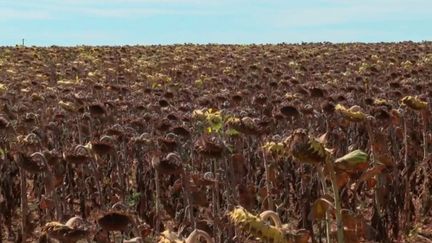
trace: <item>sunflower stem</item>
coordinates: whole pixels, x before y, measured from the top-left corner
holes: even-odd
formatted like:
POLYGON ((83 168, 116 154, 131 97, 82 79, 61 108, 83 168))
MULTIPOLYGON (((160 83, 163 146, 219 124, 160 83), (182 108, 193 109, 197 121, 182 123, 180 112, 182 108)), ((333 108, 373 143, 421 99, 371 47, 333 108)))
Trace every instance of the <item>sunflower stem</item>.
POLYGON ((155 169, 155 178, 156 196, 155 204, 156 216, 156 225, 155 230, 157 234, 158 234, 160 230, 159 227, 160 205, 160 182, 159 173, 157 169, 155 169))
POLYGON ((189 181, 187 180, 188 176, 184 171, 181 176, 182 185, 183 191, 185 197, 185 201, 188 206, 188 219, 191 223, 195 229, 196 223, 194 217, 193 210, 192 199, 190 193, 189 181))
POLYGON ((423 145, 423 162, 427 160, 428 158, 428 146, 427 135, 428 121, 427 117, 428 115, 424 112, 426 111, 422 111, 421 116, 422 123, 422 127, 423 145))
MULTIPOLYGON (((326 183, 324 174, 322 168, 318 168, 318 171, 324 195, 329 194, 329 190, 326 183)), ((330 233, 331 233, 330 226, 330 218, 328 212, 326 212, 325 219, 326 240, 326 242, 331 242, 330 233)))
POLYGON ((404 110, 401 112, 401 116, 403 123, 403 139, 404 153, 403 162, 405 167, 403 170, 402 175, 405 171, 404 184, 405 182, 404 189, 405 189, 404 194, 404 204, 403 209, 407 212, 405 216, 404 217, 403 224, 403 228, 407 228, 409 224, 409 222, 408 221, 411 215, 409 208, 410 195, 410 185, 409 180, 410 174, 408 173, 409 169, 408 160, 408 154, 409 150, 408 143, 408 138, 407 117, 407 112, 409 112, 404 110))
MULTIPOLYGON (((422 126, 423 146, 423 159, 421 167, 422 168, 424 180, 423 185, 423 202, 427 201, 430 195, 428 188, 430 177, 428 174, 428 156, 429 158, 428 149, 427 132, 428 122, 428 118, 427 120, 428 115, 423 111, 421 112, 422 126)), ((425 205, 425 204, 426 203, 422 204, 425 205)))
MULTIPOLYGON (((219 201, 219 187, 218 183, 219 179, 217 175, 217 170, 218 166, 217 159, 213 159, 211 164, 212 166, 212 171, 216 182, 213 188, 212 198, 213 208, 213 216, 215 220, 219 220, 219 216, 218 213, 220 208, 219 201)), ((216 242, 220 242, 220 233, 221 233, 219 228, 217 224, 215 228, 214 226, 214 233, 216 240, 216 242)))
POLYGON ((330 159, 331 158, 327 158, 326 161, 327 166, 329 171, 331 181, 333 190, 335 204, 337 231, 337 242, 340 243, 344 243, 344 235, 342 218, 341 211, 341 204, 339 194, 339 190, 337 185, 336 176, 333 163, 330 159))
POLYGON ((26 221, 28 208, 27 203, 27 194, 26 177, 25 170, 21 168, 20 170, 21 176, 21 201, 21 216, 22 238, 22 242, 26 242, 27 237, 26 232, 26 221))
POLYGON ((269 167, 266 159, 266 155, 264 149, 262 149, 263 158, 263 162, 265 170, 265 174, 266 178, 265 179, 267 194, 268 210, 273 210, 273 202, 271 194, 271 189, 270 174, 269 167))
MULTIPOLYGON (((372 127, 369 119, 367 119, 365 124, 369 138, 370 150, 371 157, 370 159, 375 166, 377 164, 375 160, 375 152, 373 144, 375 143, 373 133, 372 127)), ((375 176, 378 183, 377 188, 378 189, 374 190, 374 199, 375 201, 377 214, 381 217, 381 206, 379 198, 380 198, 379 194, 380 192, 379 188, 381 188, 383 181, 383 179, 381 175, 377 175, 375 176)))

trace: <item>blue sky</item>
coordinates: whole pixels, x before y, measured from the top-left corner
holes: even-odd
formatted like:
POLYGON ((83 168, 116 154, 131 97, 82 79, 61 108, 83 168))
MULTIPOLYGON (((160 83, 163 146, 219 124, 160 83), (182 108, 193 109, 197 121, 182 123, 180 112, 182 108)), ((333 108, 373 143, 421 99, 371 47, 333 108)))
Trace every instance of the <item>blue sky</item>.
POLYGON ((364 42, 396 41, 411 40, 415 41, 432 40, 432 0, 304 0, 300 1, 282 0, 104 0, 0 0, 0 45, 15 45, 25 38, 27 45, 104 45, 147 44, 196 43, 234 43, 245 44, 249 43, 312 42, 322 41, 343 42, 359 41, 364 42))

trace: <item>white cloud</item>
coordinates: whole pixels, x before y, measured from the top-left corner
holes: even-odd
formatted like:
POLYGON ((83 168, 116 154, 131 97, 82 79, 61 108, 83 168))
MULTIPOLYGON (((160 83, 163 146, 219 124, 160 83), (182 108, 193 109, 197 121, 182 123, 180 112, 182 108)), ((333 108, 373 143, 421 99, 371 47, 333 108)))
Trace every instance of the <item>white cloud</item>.
POLYGON ((217 15, 222 13, 218 11, 204 10, 179 10, 167 8, 119 8, 115 9, 103 8, 75 8, 77 9, 69 10, 76 13, 83 14, 90 16, 100 17, 119 18, 124 18, 145 17, 159 15, 193 15, 198 16, 203 15, 207 16, 212 15, 217 15))
MULTIPOLYGON (((295 9, 277 11, 269 21, 267 16, 262 16, 261 20, 272 22, 278 27, 313 27, 330 25, 334 24, 374 22, 378 24, 380 21, 405 20, 414 20, 423 18, 430 15, 430 9, 432 9, 432 1, 427 3, 428 6, 417 4, 408 4, 401 0, 388 1, 386 0, 372 2, 368 0, 361 1, 339 0, 327 0, 324 2, 341 3, 339 5, 323 6, 305 9, 293 8, 295 9)), ((418 3, 426 1, 418 0, 412 0, 418 3)))
POLYGON ((19 19, 32 20, 49 19, 53 16, 47 11, 43 11, 25 10, 21 10, 10 8, 1 8, 0 11, 0 21, 9 20, 19 19))
POLYGON ((125 18, 144 17, 158 15, 218 15, 224 13, 219 9, 215 9, 214 7, 223 5, 229 3, 229 0, 209 0, 205 1, 197 0, 103 0, 64 0, 60 1, 48 0, 33 1, 29 0, 13 1, 0 0, 0 8, 1 20, 5 21, 11 19, 60 19, 72 16, 79 16, 119 18, 125 18))
POLYGON ((122 18, 134 16, 138 16, 142 17, 147 16, 163 14, 167 14, 171 12, 168 10, 160 9, 156 9, 134 8, 113 9, 109 9, 88 8, 83 8, 81 9, 75 9, 74 12, 91 16, 102 17, 115 17, 122 18))

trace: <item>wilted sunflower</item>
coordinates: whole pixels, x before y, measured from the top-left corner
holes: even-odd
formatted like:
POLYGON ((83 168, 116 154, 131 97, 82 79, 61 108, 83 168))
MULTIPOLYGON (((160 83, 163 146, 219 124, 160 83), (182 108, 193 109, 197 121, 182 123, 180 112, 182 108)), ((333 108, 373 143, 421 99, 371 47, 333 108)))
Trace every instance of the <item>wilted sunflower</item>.
POLYGON ((185 128, 187 127, 181 126, 175 126, 177 127, 173 127, 171 130, 174 134, 187 138, 191 136, 189 129, 185 128))
POLYGON ((114 148, 112 144, 108 142, 104 141, 93 141, 95 142, 91 142, 91 150, 93 150, 97 155, 102 156, 106 154, 108 154, 112 152, 114 148))
POLYGON ((165 158, 161 159, 157 158, 158 159, 152 159, 152 165, 154 169, 158 170, 161 174, 168 175, 177 175, 181 173, 182 173, 183 169, 180 156, 176 153, 169 153, 165 158))
POLYGON ((0 117, 0 129, 4 129, 8 128, 10 123, 9 122, 5 117, 1 116, 0 117))
POLYGON ((271 142, 266 142, 262 147, 262 149, 266 152, 270 154, 278 155, 283 154, 284 150, 284 144, 281 142, 269 141, 271 142))
POLYGON ((26 171, 33 174, 42 172, 46 170, 46 169, 45 165, 41 164, 34 160, 29 156, 23 153, 19 152, 17 152, 17 153, 13 155, 15 161, 19 167, 20 167, 26 171))
MULTIPOLYGON (((252 214, 242 207, 238 206, 233 210, 229 213, 230 219, 236 226, 249 234, 259 238, 263 242, 283 243, 300 242, 308 242, 308 237, 304 237, 306 241, 297 241, 297 234, 293 234, 287 231, 285 227, 281 223, 278 214, 272 211, 266 211, 260 214, 260 216, 256 216, 252 214), (275 226, 267 224, 266 222, 269 217, 277 224, 275 226)), ((302 232, 302 235, 307 235, 302 232)))
POLYGON ((75 164, 77 165, 87 163, 90 159, 91 158, 87 155, 72 153, 65 153, 64 152, 63 157, 67 162, 71 164, 75 164))
POLYGON ((132 224, 132 220, 130 216, 126 214, 120 212, 112 211, 114 212, 109 212, 105 213, 100 217, 99 217, 97 221, 98 223, 104 230, 109 231, 125 231, 130 223, 131 224, 132 224))
POLYGON ((268 98, 264 94, 260 94, 256 96, 254 96, 253 101, 254 104, 262 105, 266 103, 268 98))
POLYGON ((162 99, 158 101, 159 106, 162 107, 166 107, 170 105, 168 101, 164 99, 162 99))
POLYGON ((427 108, 428 104, 427 102, 421 100, 416 96, 406 96, 401 99, 401 101, 402 103, 407 106, 414 110, 422 110, 426 108, 427 108))
POLYGON ((42 227, 42 232, 46 234, 49 237, 65 243, 74 243, 78 241, 87 237, 89 233, 90 232, 84 229, 73 228, 69 226, 61 224, 62 223, 56 222, 49 222, 42 227))
POLYGON ((322 88, 312 87, 314 88, 309 88, 310 96, 313 97, 319 98, 324 97, 325 93, 325 90, 321 89, 322 88))
POLYGON ((343 106, 344 105, 338 104, 337 104, 335 108, 336 112, 337 112, 343 116, 346 119, 353 122, 357 122, 364 121, 366 118, 367 117, 365 113, 363 113, 361 107, 357 106, 353 106, 348 109, 343 106))
POLYGON ((322 142, 316 139, 309 136, 304 129, 296 129, 285 141, 288 151, 288 153, 301 162, 315 164, 324 162, 329 154, 328 150, 324 146, 322 142))
POLYGON ((157 141, 163 153, 164 152, 171 152, 175 150, 175 148, 180 144, 176 141, 178 140, 178 136, 176 134, 172 133, 168 133, 166 136, 157 138, 157 141))
POLYGON ((101 116, 105 114, 106 110, 104 105, 100 103, 97 103, 89 105, 89 111, 91 115, 97 117, 97 116, 101 116))
POLYGON ((255 134, 259 133, 259 128, 256 123, 256 119, 252 119, 251 117, 246 116, 240 119, 235 117, 228 118, 226 122, 227 125, 237 131, 241 132, 245 134, 255 134))
POLYGON ((166 131, 170 129, 171 127, 171 123, 169 119, 165 118, 164 118, 160 120, 159 120, 157 125, 157 129, 161 131, 166 131))
POLYGON ((75 107, 74 103, 66 101, 67 102, 63 101, 59 101, 58 104, 60 107, 66 111, 71 112, 75 112, 76 110, 76 105, 75 107))
POLYGON ((300 115, 298 114, 300 114, 298 110, 295 106, 289 105, 284 105, 280 108, 280 112, 285 116, 290 117, 296 117, 300 115))
POLYGON ((221 140, 214 136, 202 136, 202 137, 198 139, 195 143, 195 148, 199 153, 209 157, 219 157, 221 156, 224 149, 224 146, 221 140))

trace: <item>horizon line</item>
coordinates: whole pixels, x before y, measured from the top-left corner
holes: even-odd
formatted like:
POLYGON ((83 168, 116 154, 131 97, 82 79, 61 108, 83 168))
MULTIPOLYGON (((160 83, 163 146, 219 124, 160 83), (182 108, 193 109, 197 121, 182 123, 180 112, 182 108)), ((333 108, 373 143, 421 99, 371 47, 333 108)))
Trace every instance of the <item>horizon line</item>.
POLYGON ((155 44, 156 43, 148 44, 117 44, 97 45, 87 44, 65 45, 60 44, 42 45, 35 44, 31 45, 22 44, 8 45, 0 45, 0 48, 14 47, 39 48, 60 47, 64 48, 83 47, 137 47, 142 46, 140 47, 165 46, 188 46, 186 45, 203 46, 217 45, 226 46, 251 46, 258 45, 256 46, 277 45, 307 45, 326 44, 330 45, 357 44, 391 44, 414 43, 432 43, 432 40, 397 40, 393 41, 310 41, 288 42, 266 42, 234 43, 212 42, 205 43, 199 42, 191 42, 155 44))

